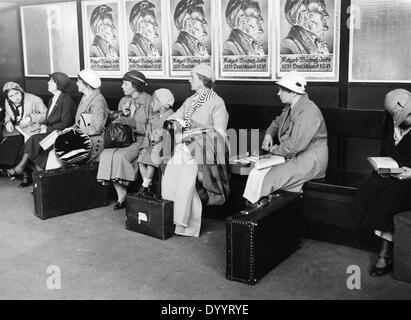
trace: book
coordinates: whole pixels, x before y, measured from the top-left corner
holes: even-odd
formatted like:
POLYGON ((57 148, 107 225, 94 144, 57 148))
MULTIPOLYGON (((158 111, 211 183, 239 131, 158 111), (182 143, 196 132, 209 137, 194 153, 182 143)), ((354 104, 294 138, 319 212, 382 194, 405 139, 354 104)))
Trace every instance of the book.
POLYGON ((270 155, 272 156, 268 157, 261 158, 255 162, 255 168, 258 170, 264 169, 270 167, 286 162, 285 157, 277 155, 270 155))
POLYGON ((367 159, 371 165, 374 170, 379 174, 400 174, 405 172, 405 169, 399 167, 398 163, 392 158, 390 157, 368 157, 367 159))
POLYGON ((59 131, 57 130, 55 130, 49 134, 39 142, 39 143, 43 150, 46 150, 50 148, 50 147, 54 145, 55 141, 59 135, 59 131))
POLYGON ((20 125, 15 126, 15 130, 17 131, 24 136, 24 141, 26 142, 31 136, 35 134, 39 134, 41 132, 41 128, 39 124, 38 123, 34 123, 30 125, 25 127, 18 126, 20 125))

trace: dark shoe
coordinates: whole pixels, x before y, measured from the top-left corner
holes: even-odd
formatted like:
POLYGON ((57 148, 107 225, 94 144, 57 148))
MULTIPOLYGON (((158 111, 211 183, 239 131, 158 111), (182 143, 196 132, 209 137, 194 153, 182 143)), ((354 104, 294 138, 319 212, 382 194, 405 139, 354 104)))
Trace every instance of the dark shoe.
POLYGON ((125 200, 121 202, 118 202, 114 205, 113 210, 118 210, 122 209, 126 207, 126 200, 125 200))
POLYGON ((12 169, 7 169, 7 172, 6 170, 8 177, 11 179, 9 180, 14 180, 17 178, 15 177, 17 174, 14 168, 10 168, 12 169))
POLYGON ((144 196, 148 195, 149 191, 149 188, 148 187, 144 187, 142 185, 137 193, 138 196, 144 196))
POLYGON ((391 257, 379 257, 384 259, 386 263, 386 266, 384 267, 378 267, 375 265, 371 268, 370 272, 370 276, 375 277, 380 277, 385 275, 391 272, 393 266, 393 262, 391 257))
POLYGON ((30 181, 24 181, 18 185, 18 188, 24 188, 32 185, 32 182, 30 181))

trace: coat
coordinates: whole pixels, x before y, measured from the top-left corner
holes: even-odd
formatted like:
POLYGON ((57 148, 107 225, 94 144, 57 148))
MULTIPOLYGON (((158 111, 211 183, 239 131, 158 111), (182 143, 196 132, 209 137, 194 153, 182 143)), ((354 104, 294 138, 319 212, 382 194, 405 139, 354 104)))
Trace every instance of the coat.
MULTIPOLYGON (((393 232, 394 228, 393 220, 393 216, 401 212, 406 211, 411 209, 411 180, 399 180, 393 177, 382 177, 374 171, 368 178, 361 182, 354 202, 359 224, 367 229, 388 232, 393 232)), ((405 135, 399 143, 395 146, 394 137, 394 123, 392 117, 386 113, 381 150, 381 156, 391 157, 398 163, 400 167, 404 166, 411 167, 411 132, 405 135)))
POLYGON ((89 158, 89 162, 95 161, 103 150, 104 148, 104 128, 107 120, 108 114, 108 107, 105 98, 101 95, 100 90, 96 89, 91 95, 87 96, 84 95, 81 100, 77 109, 74 128, 80 129, 91 138, 92 144, 92 149, 91 154, 89 158), (86 114, 91 115, 91 121, 89 125, 85 127, 82 125, 83 121, 81 115, 86 114))
POLYGON ((282 113, 274 120, 266 131, 266 135, 271 135, 274 141, 278 139, 278 144, 274 145, 273 154, 284 156, 288 161, 270 168, 259 170, 253 169, 248 178, 244 196, 249 201, 254 202, 276 190, 285 190, 293 192, 301 192, 303 184, 309 180, 323 178, 325 175, 328 163, 328 156, 327 133, 325 122, 320 110, 309 98, 307 94, 304 93, 292 109, 288 106, 284 108, 282 113))

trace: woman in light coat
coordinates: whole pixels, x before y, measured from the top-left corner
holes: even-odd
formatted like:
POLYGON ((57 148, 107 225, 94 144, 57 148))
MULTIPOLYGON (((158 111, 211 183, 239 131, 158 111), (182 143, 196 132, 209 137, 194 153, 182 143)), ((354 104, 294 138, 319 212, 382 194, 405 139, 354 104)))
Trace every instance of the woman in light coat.
POLYGON ((112 182, 116 190, 118 199, 113 209, 118 210, 126 207, 125 199, 127 192, 127 188, 131 182, 137 180, 138 168, 137 160, 140 150, 144 147, 148 146, 146 138, 146 133, 148 122, 152 114, 152 97, 144 91, 147 84, 145 76, 140 72, 134 70, 126 73, 122 79, 123 81, 122 88, 125 95, 119 102, 118 110, 123 112, 123 116, 113 122, 124 124, 132 127, 135 140, 129 147, 105 149, 101 155, 97 177, 98 181, 104 184, 112 182))

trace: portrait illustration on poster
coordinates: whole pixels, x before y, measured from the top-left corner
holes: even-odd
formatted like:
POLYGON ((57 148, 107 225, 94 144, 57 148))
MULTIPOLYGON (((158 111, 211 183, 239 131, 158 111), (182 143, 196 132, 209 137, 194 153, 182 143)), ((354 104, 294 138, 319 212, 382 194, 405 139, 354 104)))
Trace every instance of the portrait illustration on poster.
POLYGON ((126 27, 128 38, 127 46, 128 58, 128 70, 138 70, 143 71, 148 75, 164 75, 165 69, 162 38, 163 31, 162 28, 162 17, 161 12, 163 12, 162 7, 162 0, 141 0, 139 1, 126 1, 125 9, 126 27))
POLYGON ((339 41, 339 26, 340 0, 281 0, 279 14, 280 14, 279 23, 280 37, 278 46, 279 56, 279 73, 294 70, 305 73, 309 76, 330 77, 336 77, 337 73, 336 66, 339 41))
POLYGON ((170 16, 173 19, 169 19, 171 36, 170 44, 171 62, 171 75, 188 75, 191 69, 196 65, 202 63, 212 65, 212 10, 211 5, 212 1, 194 0, 170 0, 170 16))
POLYGON ((232 76, 237 77, 241 76, 249 78, 256 77, 270 77, 271 47, 269 43, 270 35, 269 19, 271 11, 271 2, 267 0, 220 0, 218 7, 218 17, 220 25, 219 44, 220 76, 224 77, 228 77, 232 76))
POLYGON ((119 29, 118 25, 119 17, 119 5, 118 1, 106 1, 104 2, 83 2, 83 30, 85 42, 85 58, 86 66, 101 73, 121 72, 119 29))

